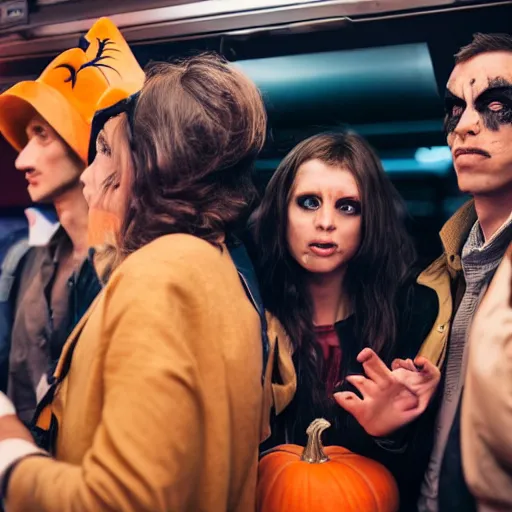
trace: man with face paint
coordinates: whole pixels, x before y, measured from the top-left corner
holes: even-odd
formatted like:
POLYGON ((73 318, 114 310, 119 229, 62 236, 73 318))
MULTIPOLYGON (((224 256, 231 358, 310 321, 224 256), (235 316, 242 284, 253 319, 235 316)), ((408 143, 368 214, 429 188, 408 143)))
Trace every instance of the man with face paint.
POLYGON ((61 226, 46 246, 32 248, 27 254, 19 271, 15 297, 9 298, 13 306, 12 325, 0 325, 0 331, 10 328, 11 347, 9 361, 8 393, 20 419, 26 423, 31 421, 37 405, 50 385, 54 368, 66 339, 101 288, 96 272, 88 256, 91 236, 88 232, 88 207, 82 192, 80 177, 87 164, 92 120, 96 110, 109 106, 139 89, 144 80, 144 74, 123 37, 109 19, 103 18, 96 22, 88 33, 80 39, 78 46, 62 53, 51 62, 37 80, 20 82, 0 96, 0 130, 7 140, 19 153, 14 166, 26 176, 30 198, 35 202, 54 205, 61 226))
POLYGON ((460 407, 466 372, 468 353, 468 333, 475 312, 512 238, 512 36, 476 34, 470 44, 462 48, 455 57, 456 64, 447 84, 445 126, 460 190, 473 196, 473 200, 464 205, 442 228, 441 237, 445 249, 444 254, 423 273, 423 279, 445 279, 446 301, 441 307, 450 309, 450 321, 442 327, 451 329, 446 354, 445 377, 437 423, 433 450, 422 488, 418 507, 421 512, 452 511, 475 511, 474 501, 467 488, 462 470, 460 443, 460 407))

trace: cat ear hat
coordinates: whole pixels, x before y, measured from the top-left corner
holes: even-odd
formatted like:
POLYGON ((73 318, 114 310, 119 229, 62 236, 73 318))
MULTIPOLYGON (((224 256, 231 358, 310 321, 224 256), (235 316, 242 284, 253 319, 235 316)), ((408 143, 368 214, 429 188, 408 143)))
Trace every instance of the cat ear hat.
POLYGON ((0 131, 11 145, 19 152, 28 143, 26 127, 35 114, 40 114, 81 159, 86 164, 88 160, 92 121, 96 112, 110 108, 117 104, 126 100, 140 91, 144 82, 144 73, 117 27, 107 18, 101 18, 93 26, 86 35, 81 38, 78 47, 65 51, 53 60, 36 81, 22 81, 0 95, 0 131))

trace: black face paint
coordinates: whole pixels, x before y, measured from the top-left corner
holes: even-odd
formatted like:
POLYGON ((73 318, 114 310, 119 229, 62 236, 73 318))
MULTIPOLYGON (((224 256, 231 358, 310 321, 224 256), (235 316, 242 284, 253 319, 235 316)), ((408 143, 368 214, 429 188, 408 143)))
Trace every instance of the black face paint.
POLYGON ((447 89, 445 95, 445 110, 444 129, 446 134, 453 132, 459 122, 466 107, 465 101, 455 95, 447 89))
MULTIPOLYGON (((501 125, 512 125, 512 83, 501 77, 489 79, 489 87, 478 96, 475 101, 475 108, 481 117, 485 127, 493 131, 498 131, 501 125)), ((447 89, 445 97, 445 113, 444 128, 447 135, 455 130, 466 108, 466 102, 447 89)))
POLYGON ((493 131, 498 131, 502 125, 512 125, 512 84, 503 78, 500 77, 489 80, 489 88, 482 92, 475 101, 475 107, 482 118, 484 125, 489 129, 493 131))

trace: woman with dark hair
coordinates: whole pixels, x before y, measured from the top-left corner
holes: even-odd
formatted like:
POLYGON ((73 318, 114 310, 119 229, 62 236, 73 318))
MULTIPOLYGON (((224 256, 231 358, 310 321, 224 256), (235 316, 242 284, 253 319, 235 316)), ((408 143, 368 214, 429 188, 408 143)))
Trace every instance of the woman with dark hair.
POLYGON ((297 393, 291 405, 276 418, 272 440, 266 446, 285 441, 300 444, 306 443, 306 428, 314 418, 325 417, 334 426, 325 433, 326 444, 337 444, 384 463, 396 476, 401 492, 402 510, 412 510, 428 456, 429 442, 421 440, 426 453, 411 455, 417 447, 411 444, 411 432, 418 433, 417 425, 402 429, 425 411, 439 380, 439 370, 424 357, 416 357, 432 329, 437 313, 437 297, 433 290, 414 282, 415 251, 400 215, 404 210, 399 196, 385 174, 376 155, 363 138, 351 132, 316 135, 302 142, 285 157, 268 184, 263 201, 253 217, 256 246, 259 252, 259 271, 263 300, 272 317, 268 326, 281 325, 290 337, 279 341, 279 351, 292 353, 298 379, 297 393))
MULTIPOLYGON (((258 452, 264 418, 262 377, 265 355, 262 345, 262 322, 235 265, 230 233, 245 221, 254 194, 250 179, 251 167, 265 140, 266 117, 260 94, 251 80, 219 58, 207 55, 151 68, 141 93, 97 115, 94 161, 83 175, 84 194, 95 213, 92 232, 98 242, 116 243, 116 257, 111 259, 102 292, 68 340, 55 374, 55 382, 37 421, 40 429, 49 428, 48 452, 37 449, 14 416, 0 417, 0 442, 18 445, 17 456, 0 451, 0 475, 9 511, 189 511, 244 512, 254 510, 258 452), (118 231, 115 237, 102 236, 101 229, 118 231)), ((0 404, 0 414, 8 414, 6 404, 0 404)))

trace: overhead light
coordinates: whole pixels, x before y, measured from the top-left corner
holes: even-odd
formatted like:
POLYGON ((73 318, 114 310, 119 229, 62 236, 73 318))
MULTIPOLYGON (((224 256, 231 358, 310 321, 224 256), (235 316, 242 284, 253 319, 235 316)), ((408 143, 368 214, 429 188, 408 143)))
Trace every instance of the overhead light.
POLYGON ((252 9, 274 7, 278 7, 318 2, 323 0, 244 0, 243 5, 241 4, 240 0, 212 0, 226 5, 230 5, 236 6, 236 10, 247 10, 252 9))
POLYGON ((415 154, 415 158, 418 163, 423 164, 450 164, 452 161, 452 157, 450 149, 448 146, 435 146, 431 147, 424 147, 418 148, 415 154))
MULTIPOLYGON (((287 8, 309 4, 325 3, 325 0, 242 0, 205 0, 189 3, 115 14, 108 16, 119 28, 171 21, 186 20, 211 16, 229 15, 249 11, 257 11, 272 8, 287 8)), ((85 31, 94 20, 90 18, 34 27, 31 31, 31 37, 45 37, 85 31)))
POLYGON ((51 5, 61 3, 66 3, 72 1, 70 0, 37 0, 36 3, 39 6, 47 5, 51 5))
MULTIPOLYGON (((451 166, 445 162, 441 164, 437 163, 428 164, 419 162, 413 158, 383 158, 381 162, 384 169, 388 174, 397 175, 401 175, 415 173, 419 173, 442 176, 449 174, 451 170, 451 166)), ((281 161, 278 159, 258 159, 255 165, 256 172, 273 172, 277 168, 281 161)))
POLYGON ((419 162, 415 159, 411 158, 385 158, 381 160, 383 168, 387 173, 394 174, 403 174, 418 173, 433 174, 443 176, 449 174, 451 167, 451 163, 443 162, 430 162, 432 163, 419 162))

